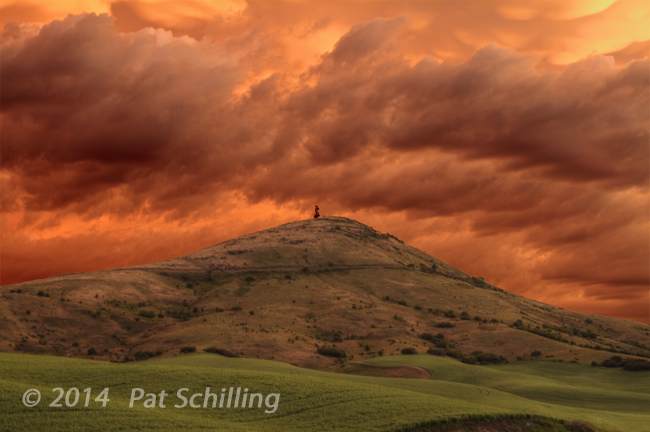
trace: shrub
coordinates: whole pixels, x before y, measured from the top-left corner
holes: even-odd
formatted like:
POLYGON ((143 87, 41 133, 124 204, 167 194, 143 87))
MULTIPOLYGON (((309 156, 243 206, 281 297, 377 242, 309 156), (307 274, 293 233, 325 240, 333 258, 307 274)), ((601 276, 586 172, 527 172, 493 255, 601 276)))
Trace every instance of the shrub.
POLYGON ((436 348, 431 348, 427 350, 427 354, 439 356, 443 356, 443 358, 446 354, 445 350, 436 348))
POLYGON ((139 351, 134 354, 134 356, 135 360, 139 361, 146 360, 150 358, 162 355, 162 351, 153 352, 151 351, 139 351))
POLYGON ((578 421, 565 421, 564 420, 563 425, 568 431, 573 432, 594 432, 594 430, 588 425, 582 422, 578 421))
POLYGON ((455 325, 449 322, 440 322, 436 324, 436 327, 441 328, 451 328, 455 327, 455 325))
POLYGON ((255 278, 251 276, 249 276, 245 278, 246 283, 247 282, 251 282, 255 281, 255 278))
POLYGON ((405 348, 401 350, 401 353, 404 355, 410 355, 417 354, 417 350, 414 348, 405 348))
POLYGON ((473 356, 465 356, 463 355, 460 359, 461 362, 467 364, 475 364, 477 363, 477 359, 473 356))
POLYGON ((249 310, 249 315, 251 315, 251 316, 255 314, 255 313, 252 309, 250 312, 249 310))
POLYGON ((446 312, 444 312, 444 316, 448 318, 456 318, 456 316, 453 311, 454 310, 449 310, 446 312))
POLYGON ((88 355, 96 355, 98 353, 96 349, 93 347, 92 347, 88 349, 87 352, 88 355))
POLYGON ((442 339, 437 339, 437 338, 432 341, 436 347, 441 348, 446 348, 447 346, 446 342, 442 339))
POLYGON ((524 327, 523 321, 520 319, 518 319, 511 325, 516 328, 520 328, 524 327))
POLYGON ((141 317, 149 318, 153 318, 155 317, 155 313, 152 311, 141 311, 137 314, 141 317))
POLYGON ((484 320, 479 316, 474 316, 474 320, 477 321, 481 322, 482 321, 484 320))
POLYGON ((623 365, 621 364, 622 360, 623 359, 619 356, 614 356, 606 360, 601 363, 601 366, 609 368, 613 368, 622 367, 623 365))
POLYGON ((476 351, 471 354, 476 358, 476 361, 482 364, 486 364, 490 363, 495 364, 499 364, 506 363, 507 359, 503 356, 491 353, 488 353, 480 351, 476 351))
POLYGON ((403 300, 399 300, 401 301, 397 301, 397 304, 404 306, 408 306, 407 302, 403 300))
POLYGON ((629 371, 650 371, 650 364, 647 360, 643 360, 639 359, 637 360, 633 360, 626 363, 623 367, 624 370, 629 371))
POLYGON ((222 308, 216 307, 215 310, 216 313, 219 313, 224 312, 224 309, 222 308))
POLYGON ((437 271, 437 266, 435 263, 430 266, 432 267, 429 267, 423 263, 421 263, 420 266, 420 270, 426 273, 436 273, 437 271))
POLYGON ((243 309, 239 306, 235 306, 230 309, 233 311, 240 311, 243 309))
POLYGON ((467 311, 463 311, 460 316, 460 319, 463 320, 469 320, 471 319, 467 311))
POLYGON ((540 357, 542 353, 540 352, 542 351, 536 350, 534 351, 529 355, 532 357, 540 357))
POLYGON ((167 312, 167 315, 173 318, 174 318, 178 319, 182 321, 186 321, 189 319, 190 315, 189 316, 189 311, 182 309, 174 309, 170 308, 167 312))
POLYGON ((196 352, 196 347, 192 346, 185 346, 187 347, 182 347, 180 350, 181 353, 191 353, 196 352))
POLYGON ((413 307, 415 308, 414 309, 419 311, 423 309, 421 306, 417 305, 413 307))
MULTIPOLYGON (((612 356, 612 357, 602 362, 601 366, 609 368, 622 368, 628 371, 637 371, 650 370, 650 364, 647 360, 631 358, 623 358, 620 356, 612 356)), ((592 364, 596 362, 592 362, 592 364)))
POLYGON ((432 341, 435 339, 434 335, 433 335, 429 333, 423 333, 419 335, 420 338, 425 340, 432 341))
POLYGON ((218 354, 225 357, 235 358, 239 357, 238 355, 234 353, 224 349, 214 347, 210 347, 205 349, 202 351, 209 353, 218 354))
POLYGON ((37 296, 42 297, 46 296, 45 295, 44 291, 40 290, 42 291, 38 291, 37 296))
POLYGON ((346 358, 346 352, 343 350, 332 347, 321 347, 317 349, 317 353, 325 356, 337 358, 346 358))

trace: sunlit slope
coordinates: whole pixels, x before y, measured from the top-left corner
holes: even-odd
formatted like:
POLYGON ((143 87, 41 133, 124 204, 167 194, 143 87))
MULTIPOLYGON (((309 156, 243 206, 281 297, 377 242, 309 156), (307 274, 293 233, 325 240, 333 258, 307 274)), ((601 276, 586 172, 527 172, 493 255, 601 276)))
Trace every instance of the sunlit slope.
POLYGON ((330 373, 303 369, 281 363, 246 359, 231 359, 210 355, 194 355, 150 361, 154 364, 177 365, 230 369, 263 370, 295 375, 320 377, 348 382, 364 383, 421 393, 430 394, 498 409, 568 419, 577 419, 625 431, 650 431, 650 373, 631 373, 617 370, 579 365, 544 362, 530 362, 493 366, 482 366, 468 365, 441 357, 424 355, 406 356, 397 355, 373 359, 370 364, 384 367, 411 366, 426 369, 431 375, 429 380, 386 378, 330 373))
POLYGON ((650 356, 650 326, 639 323, 568 311, 509 293, 452 267, 391 236, 344 217, 295 222, 228 241, 173 260, 120 269, 60 276, 0 288, 0 349, 4 351, 100 358, 106 360, 132 359, 137 352, 161 353, 163 357, 178 353, 183 346, 195 346, 199 351, 209 347, 226 349, 243 357, 272 359, 319 369, 343 366, 332 359, 316 354, 317 346, 334 345, 348 353, 345 361, 373 358, 411 348, 423 353, 433 346, 418 335, 443 333, 448 349, 468 354, 480 350, 504 356, 510 361, 535 359, 585 363, 600 362, 615 354, 650 356), (439 328, 441 322, 451 323, 452 327, 439 328))
POLYGON ((631 432, 650 431, 650 414, 647 410, 649 381, 645 375, 634 375, 638 385, 632 392, 622 389, 633 381, 620 371, 601 370, 588 386, 580 385, 569 377, 582 375, 579 365, 554 364, 542 371, 537 363, 488 367, 465 365, 443 358, 428 356, 395 356, 378 359, 375 364, 423 366, 432 372, 432 379, 422 380, 345 375, 304 369, 277 362, 249 359, 230 359, 215 355, 194 355, 128 364, 118 364, 52 357, 0 354, 0 404, 3 408, 3 426, 13 431, 34 430, 123 430, 125 426, 130 430, 197 430, 207 428, 234 431, 327 431, 331 430, 370 431, 390 430, 424 421, 474 414, 533 414, 588 422, 615 430, 631 432), (136 401, 134 409, 128 408, 131 389, 136 386, 157 394, 164 389, 173 395, 178 388, 190 388, 190 393, 203 392, 206 386, 216 389, 224 387, 245 387, 262 394, 281 393, 277 413, 266 414, 258 410, 172 408, 180 400, 170 395, 166 408, 143 409, 136 401), (109 402, 105 408, 91 401, 89 408, 48 408, 55 394, 50 391, 53 387, 102 389, 109 386, 109 402), (556 386, 559 395, 566 393, 565 388, 572 387, 572 396, 550 401, 539 401, 534 394, 538 386, 556 386), (42 403, 36 408, 25 408, 21 401, 23 391, 35 387, 43 393, 42 403), (611 404, 606 410, 592 404, 605 403, 607 399, 611 404), (611 392, 608 396, 592 392, 597 388, 611 392))
POLYGON ((52 431, 125 430, 197 430, 212 429, 236 431, 379 431, 426 420, 464 414, 486 414, 508 411, 433 395, 377 385, 371 383, 349 382, 323 377, 265 371, 259 372, 250 367, 245 370, 143 363, 125 365, 51 357, 1 354, 0 359, 0 405, 3 409, 2 420, 4 430, 21 431, 46 430, 52 431), (178 388, 189 388, 191 393, 204 391, 207 385, 213 390, 225 387, 244 387, 263 394, 280 393, 280 402, 276 413, 268 414, 259 409, 172 408, 180 400, 170 395, 167 400, 167 407, 146 409, 139 405, 128 409, 132 387, 142 387, 145 391, 158 393, 165 388, 173 396, 178 388), (56 394, 51 391, 53 387, 102 389, 108 386, 110 400, 105 409, 91 400, 89 408, 47 407, 56 394), (21 401, 22 393, 31 388, 38 388, 44 396, 37 408, 26 408, 21 401))

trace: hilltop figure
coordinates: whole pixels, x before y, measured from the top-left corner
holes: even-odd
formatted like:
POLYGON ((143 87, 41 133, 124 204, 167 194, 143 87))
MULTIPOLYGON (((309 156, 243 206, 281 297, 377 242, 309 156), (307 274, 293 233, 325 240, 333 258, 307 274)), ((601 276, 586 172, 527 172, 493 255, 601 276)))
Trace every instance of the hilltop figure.
POLYGON ((316 204, 315 209, 314 218, 319 218, 320 216, 319 210, 319 206, 317 205, 316 204))

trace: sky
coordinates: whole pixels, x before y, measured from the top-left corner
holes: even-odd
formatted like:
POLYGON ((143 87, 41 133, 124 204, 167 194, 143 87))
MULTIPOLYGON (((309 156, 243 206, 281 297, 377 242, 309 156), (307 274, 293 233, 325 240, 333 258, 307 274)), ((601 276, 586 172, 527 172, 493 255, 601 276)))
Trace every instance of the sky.
POLYGON ((650 75, 650 2, 644 1, 250 1, 148 0, 28 1, 0 0, 1 51, 0 86, 1 285, 62 274, 127 266, 173 258, 240 235, 311 217, 316 204, 323 214, 349 217, 393 235, 464 271, 520 295, 576 311, 650 322, 650 75))

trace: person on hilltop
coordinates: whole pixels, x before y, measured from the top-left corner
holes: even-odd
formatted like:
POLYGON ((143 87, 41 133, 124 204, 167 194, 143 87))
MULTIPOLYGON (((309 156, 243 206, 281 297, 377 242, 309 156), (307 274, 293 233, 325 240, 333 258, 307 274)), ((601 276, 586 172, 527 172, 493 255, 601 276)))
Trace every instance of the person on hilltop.
POLYGON ((316 204, 315 209, 314 218, 319 218, 320 216, 319 210, 319 206, 317 205, 316 204))

